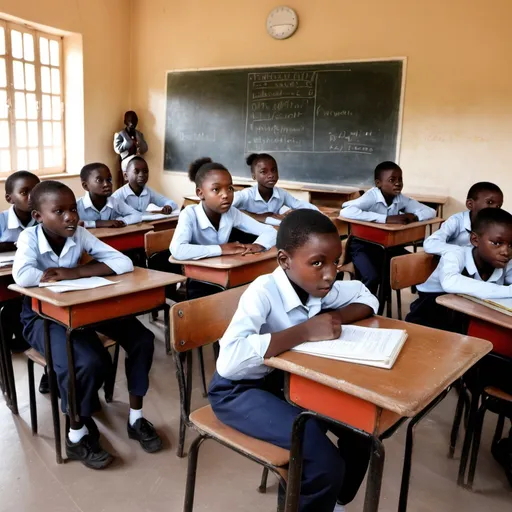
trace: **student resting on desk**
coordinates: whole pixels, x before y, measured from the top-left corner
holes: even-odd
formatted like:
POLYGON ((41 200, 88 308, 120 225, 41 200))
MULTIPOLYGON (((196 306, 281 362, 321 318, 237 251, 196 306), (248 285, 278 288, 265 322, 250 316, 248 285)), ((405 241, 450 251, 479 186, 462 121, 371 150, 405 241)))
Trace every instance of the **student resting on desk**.
MULTIPOLYGON (((114 458, 99 444, 99 431, 91 416, 100 409, 98 392, 109 372, 113 371, 111 358, 96 334, 96 330, 117 341, 126 351, 126 372, 128 384, 130 407, 127 429, 129 437, 138 441, 146 452, 154 452, 161 449, 162 443, 152 424, 143 417, 142 404, 149 385, 149 372, 152 364, 154 335, 134 317, 107 323, 93 329, 76 330, 72 333, 77 381, 77 393, 79 404, 80 420, 69 417, 70 429, 66 437, 66 452, 69 459, 81 461, 86 466, 95 469, 103 469, 111 463, 114 458)), ((72 191, 64 184, 54 181, 46 181, 36 186, 31 193, 32 216, 41 224, 27 229, 20 235, 13 267, 13 278, 18 285, 25 287, 37 286, 41 282, 58 281, 84 277, 123 274, 134 270, 131 261, 124 255, 97 239, 84 228, 79 226, 76 200, 72 191), (95 261, 85 265, 77 265, 84 251, 91 255, 95 261)), ((68 360, 66 350, 66 329, 57 323, 50 322, 51 345, 55 372, 60 393, 62 412, 67 413, 68 381, 68 360)), ((21 319, 24 337, 32 347, 43 355, 45 351, 44 332, 44 321, 32 310, 31 301, 28 297, 24 301, 21 319)))
POLYGON ((87 228, 117 228, 136 223, 141 222, 142 218, 142 214, 132 208, 123 201, 112 197, 112 176, 110 170, 105 164, 99 163, 92 163, 84 166, 80 173, 80 177, 83 187, 86 192, 84 196, 78 199, 77 203, 77 207, 80 220, 80 224, 87 228))
POLYGON ((277 162, 271 155, 263 153, 264 154, 252 154, 247 157, 246 162, 250 167, 252 178, 257 181, 257 185, 235 192, 233 202, 233 206, 241 210, 253 214, 252 217, 261 222, 277 225, 283 219, 285 214, 291 210, 296 209, 309 209, 318 210, 318 208, 306 201, 300 201, 283 189, 276 187, 277 182, 279 178, 277 162))
POLYGON ((468 192, 466 202, 467 210, 453 215, 447 219, 437 231, 424 240, 423 246, 426 253, 442 256, 446 251, 452 250, 453 245, 463 247, 471 246, 470 237, 472 224, 479 211, 485 208, 501 208, 504 199, 501 189, 495 184, 488 182, 478 182, 471 187, 468 192))
POLYGON ((114 192, 113 197, 116 199, 124 202, 134 209, 144 214, 151 203, 162 208, 161 213, 169 214, 179 206, 173 201, 158 193, 146 185, 148 181, 149 171, 146 161, 140 156, 127 157, 126 169, 125 167, 124 175, 128 183, 114 192))
MULTIPOLYGON (((241 297, 236 313, 220 342, 220 353, 209 391, 209 398, 215 413, 222 422, 248 435, 287 449, 291 448, 291 433, 294 419, 302 411, 286 402, 283 391, 283 372, 264 366, 264 359, 278 355, 304 342, 336 339, 341 334, 341 324, 349 324, 370 316, 378 310, 378 301, 360 281, 336 281, 337 267, 341 254, 341 243, 337 229, 330 219, 319 212, 301 209, 290 213, 282 222, 277 237, 278 259, 279 267, 271 274, 259 277, 251 284, 241 297)), ((326 435, 327 426, 319 420, 309 420, 304 437, 300 506, 300 512, 328 512, 344 510, 342 506, 353 499, 364 477, 370 455, 370 441, 346 432, 337 432, 338 444, 337 448, 326 435)))
MULTIPOLYGON (((374 173, 375 186, 359 198, 345 202, 340 213, 343 218, 370 222, 394 224, 407 224, 412 222, 428 220, 435 217, 436 213, 433 209, 401 194, 403 186, 402 170, 395 162, 382 162, 376 166, 374 173)), ((381 279, 380 275, 382 264, 383 253, 382 248, 371 243, 360 240, 351 240, 349 250, 358 275, 372 293, 376 292, 381 279)), ((387 254, 391 257, 406 253, 403 248, 389 250, 387 254)))

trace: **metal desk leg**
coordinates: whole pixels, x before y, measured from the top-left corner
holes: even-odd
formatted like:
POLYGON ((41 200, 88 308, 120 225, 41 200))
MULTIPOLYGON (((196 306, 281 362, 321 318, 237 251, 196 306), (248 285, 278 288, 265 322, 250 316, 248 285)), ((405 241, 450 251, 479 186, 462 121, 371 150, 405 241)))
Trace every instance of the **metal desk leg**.
POLYGON ((170 308, 169 306, 166 302, 163 306, 164 318, 164 327, 165 345, 167 355, 171 354, 170 337, 170 308))
POLYGON ((373 447, 369 467, 368 477, 363 512, 377 512, 379 505, 382 480, 385 457, 385 451, 383 443, 377 437, 372 437, 372 441, 373 447))
POLYGON ((463 486, 465 482, 464 482, 467 464, 470 452, 475 424, 480 400, 481 392, 478 385, 475 385, 471 392, 471 401, 469 419, 465 435, 459 468, 457 483, 459 486, 463 486))
POLYGON ((0 348, 1 352, 0 357, 2 359, 3 373, 2 377, 5 378, 4 384, 7 397, 7 404, 13 414, 18 415, 17 397, 14 377, 11 352, 8 342, 5 336, 2 319, 3 315, 4 307, 0 308, 0 348))
POLYGON ((74 358, 72 336, 73 329, 69 327, 66 331, 66 342, 68 361, 68 413, 70 417, 74 419, 74 421, 79 422, 80 418, 79 409, 77 401, 76 382, 76 372, 74 358))

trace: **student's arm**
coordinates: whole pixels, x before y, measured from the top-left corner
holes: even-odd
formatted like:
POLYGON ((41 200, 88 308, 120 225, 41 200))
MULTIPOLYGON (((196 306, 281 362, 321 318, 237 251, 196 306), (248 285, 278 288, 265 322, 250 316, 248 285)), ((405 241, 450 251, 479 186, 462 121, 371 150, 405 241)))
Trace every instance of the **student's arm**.
POLYGON ((64 280, 70 280, 89 277, 112 275, 114 273, 110 267, 104 263, 101 263, 94 261, 85 264, 70 268, 62 267, 49 268, 44 271, 39 282, 56 282, 64 280))
POLYGON ((38 285, 43 274, 42 270, 38 269, 37 254, 38 243, 37 242, 37 235, 30 236, 28 231, 23 231, 18 238, 17 249, 14 260, 12 272, 13 279, 19 286, 26 287, 32 287, 38 285))
POLYGON ((232 206, 240 210, 249 210, 248 192, 249 188, 244 188, 246 189, 240 190, 235 192, 234 195, 232 206))
POLYGON ((2 252, 15 251, 17 248, 15 243, 13 242, 0 242, 0 252, 2 252))
POLYGON ((433 209, 411 198, 402 195, 402 200, 403 198, 406 213, 410 213, 414 215, 418 218, 418 221, 422 221, 431 219, 436 216, 436 211, 433 209))
POLYGON ((148 146, 146 141, 145 140, 143 133, 139 131, 137 131, 137 138, 139 149, 139 154, 143 155, 144 154, 148 151, 148 146))
POLYGON ((439 229, 424 240, 423 246, 426 253, 442 256, 446 251, 452 250, 453 246, 447 242, 457 235, 458 227, 458 222, 456 216, 451 216, 443 223, 439 229))
POLYGON ((294 210, 299 209, 306 209, 319 210, 316 206, 307 201, 300 200, 295 197, 291 194, 285 190, 279 188, 279 193, 284 195, 284 205, 294 210))
POLYGON ((505 285, 512 285, 512 260, 507 266, 505 270, 505 285))
POLYGON ((123 221, 127 225, 136 224, 142 221, 142 213, 136 210, 131 207, 126 203, 118 199, 114 199, 114 207, 113 212, 115 220, 123 221))
POLYGON ((117 132, 119 133, 115 133, 114 138, 113 147, 114 145, 114 151, 118 154, 120 154, 126 151, 130 148, 132 143, 131 140, 127 140, 123 137, 122 132, 117 132))
POLYGON ((362 196, 356 199, 345 202, 342 206, 340 213, 341 216, 350 219, 371 222, 382 223, 386 223, 386 215, 369 211, 375 204, 374 194, 370 191, 368 191, 362 196))
POLYGON ((236 209, 232 207, 232 209, 234 216, 234 226, 242 231, 259 236, 253 243, 263 247, 268 250, 276 244, 277 231, 271 226, 263 224, 236 209))
POLYGON ((168 213, 178 208, 178 206, 175 202, 150 188, 148 189, 150 196, 150 202, 165 209, 166 206, 170 207, 171 211, 167 212, 168 213))

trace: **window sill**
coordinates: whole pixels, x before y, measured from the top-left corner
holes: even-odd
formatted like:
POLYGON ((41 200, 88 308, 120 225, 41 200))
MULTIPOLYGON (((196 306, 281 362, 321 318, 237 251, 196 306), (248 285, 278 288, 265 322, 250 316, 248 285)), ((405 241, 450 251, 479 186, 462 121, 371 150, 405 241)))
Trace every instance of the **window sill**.
MULTIPOLYGON (((41 181, 52 180, 58 180, 74 178, 79 178, 80 174, 75 174, 63 172, 62 173, 58 173, 45 175, 37 175, 38 177, 41 181)), ((5 182, 8 177, 9 176, 3 176, 1 177, 0 178, 0 183, 1 183, 5 182)))

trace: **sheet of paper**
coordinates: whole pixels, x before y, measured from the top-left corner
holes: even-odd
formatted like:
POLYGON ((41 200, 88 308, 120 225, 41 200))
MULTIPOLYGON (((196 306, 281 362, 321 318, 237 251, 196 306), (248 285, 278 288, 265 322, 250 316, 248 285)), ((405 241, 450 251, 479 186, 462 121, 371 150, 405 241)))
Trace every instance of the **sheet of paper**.
POLYGON ((71 291, 86 290, 115 284, 117 283, 101 277, 89 277, 87 278, 82 278, 74 280, 64 280, 56 282, 43 282, 39 284, 39 287, 49 288, 52 292, 61 293, 71 291))
POLYGON ((149 222, 158 220, 163 219, 174 218, 179 216, 179 210, 174 210, 171 214, 151 213, 147 213, 142 215, 142 220, 145 221, 149 221, 149 222))

